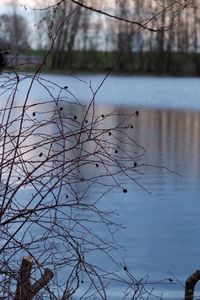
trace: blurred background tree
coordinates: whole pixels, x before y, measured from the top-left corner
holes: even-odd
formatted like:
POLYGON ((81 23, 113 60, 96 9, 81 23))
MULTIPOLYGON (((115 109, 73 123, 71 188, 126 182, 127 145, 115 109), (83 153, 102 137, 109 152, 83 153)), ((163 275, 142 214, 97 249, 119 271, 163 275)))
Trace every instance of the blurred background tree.
POLYGON ((200 37, 199 0, 183 1, 176 1, 170 0, 164 1, 146 0, 142 1, 134 0, 97 2, 93 1, 51 1, 49 6, 48 2, 38 0, 35 7, 24 6, 32 15, 32 19, 25 18, 16 2, 11 1, 8 12, 2 14, 0 18, 1 36, 7 40, 12 52, 18 53, 25 49, 30 45, 30 55, 41 54, 52 45, 53 50, 46 66, 50 69, 62 70, 83 70, 104 71, 110 68, 119 52, 123 49, 124 54, 117 67, 116 71, 135 73, 184 74, 199 74, 200 67, 199 58, 200 37), (35 27, 31 26, 35 23, 35 27))
POLYGON ((3 38, 7 43, 10 51, 16 54, 18 54, 29 45, 30 37, 31 33, 28 19, 20 13, 19 14, 18 7, 18 1, 14 1, 12 0, 9 4, 7 12, 0 15, 0 24, 1 38, 3 38))

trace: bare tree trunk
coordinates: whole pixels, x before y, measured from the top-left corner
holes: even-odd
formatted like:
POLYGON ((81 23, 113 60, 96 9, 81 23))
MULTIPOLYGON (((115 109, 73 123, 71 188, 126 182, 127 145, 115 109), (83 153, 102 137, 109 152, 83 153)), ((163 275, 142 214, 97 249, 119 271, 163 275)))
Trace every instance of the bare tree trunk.
MULTIPOLYGON (((162 73, 166 71, 165 68, 165 31, 163 30, 158 30, 157 35, 157 49, 158 53, 157 58, 158 58, 157 63, 157 69, 159 73, 162 73)), ((165 11, 164 11, 161 17, 161 22, 159 26, 161 28, 165 28, 166 24, 166 15, 165 11)))
POLYGON ((53 277, 54 276, 53 272, 49 269, 44 269, 44 273, 40 279, 33 284, 31 284, 31 275, 32 265, 33 265, 31 257, 26 256, 23 259, 20 267, 18 280, 17 284, 16 293, 14 299, 15 300, 32 300, 35 295, 43 288, 44 288, 53 277))
POLYGON ((200 270, 196 270, 198 271, 195 271, 192 275, 187 278, 185 285, 185 300, 193 300, 194 295, 194 291, 196 283, 200 280, 200 270))

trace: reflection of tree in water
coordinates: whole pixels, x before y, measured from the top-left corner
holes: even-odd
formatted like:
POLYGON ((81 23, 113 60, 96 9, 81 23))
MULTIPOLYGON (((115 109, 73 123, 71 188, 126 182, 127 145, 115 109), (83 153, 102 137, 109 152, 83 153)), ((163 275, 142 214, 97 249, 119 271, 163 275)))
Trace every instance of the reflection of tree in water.
MULTIPOLYGON (((198 130, 200 125, 199 112, 189 111, 162 110, 158 109, 149 109, 147 110, 141 110, 140 114, 140 118, 138 118, 138 125, 135 129, 135 136, 138 143, 143 145, 148 150, 145 156, 144 161, 148 164, 150 164, 162 166, 166 168, 151 169, 151 172, 159 172, 161 181, 162 178, 169 181, 171 176, 166 171, 167 167, 173 171, 180 173, 185 172, 186 169, 193 174, 198 174, 198 167, 200 145, 198 135, 198 130), (188 158, 190 158, 190 163, 188 159, 188 158)), ((172 177, 174 181, 179 180, 179 176, 172 177)), ((146 169, 145 173, 148 174, 148 170, 146 169)))

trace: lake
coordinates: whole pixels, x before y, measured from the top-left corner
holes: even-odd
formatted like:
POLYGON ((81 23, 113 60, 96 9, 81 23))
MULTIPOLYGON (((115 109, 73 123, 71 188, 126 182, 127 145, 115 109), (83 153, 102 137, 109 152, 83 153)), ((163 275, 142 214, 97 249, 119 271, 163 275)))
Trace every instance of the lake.
MULTIPOLYGON (((141 166, 142 175, 137 178, 139 185, 132 183, 127 186, 128 192, 125 196, 116 192, 107 195, 103 202, 109 207, 114 207, 119 213, 117 221, 125 225, 127 229, 122 229, 117 235, 119 243, 122 247, 119 256, 123 257, 128 267, 135 277, 139 279, 148 274, 150 282, 157 282, 163 280, 163 284, 155 285, 155 295, 162 295, 163 299, 182 299, 184 294, 183 284, 188 276, 200 267, 200 174, 200 97, 199 78, 189 78, 110 76, 103 84, 96 96, 96 105, 99 112, 116 110, 118 113, 139 110, 139 115, 134 124, 133 134, 136 142, 146 149, 146 154, 143 160, 148 166, 141 166), (174 281, 170 284, 169 277, 174 281)), ((67 98, 69 102, 75 98, 84 103, 88 103, 96 89, 103 80, 103 75, 80 75, 73 77, 61 75, 43 75, 42 83, 56 82, 58 86, 67 86, 67 98)), ((40 93, 39 80, 32 92, 31 96, 34 101, 42 101, 50 97, 48 93, 40 93)), ((118 299, 117 288, 111 292, 109 300, 118 299)), ((28 83, 24 80, 17 96, 22 97, 22 91, 28 83)), ((56 87, 52 87, 52 93, 58 94, 56 87)), ((149 299, 157 299, 151 295, 149 299)))

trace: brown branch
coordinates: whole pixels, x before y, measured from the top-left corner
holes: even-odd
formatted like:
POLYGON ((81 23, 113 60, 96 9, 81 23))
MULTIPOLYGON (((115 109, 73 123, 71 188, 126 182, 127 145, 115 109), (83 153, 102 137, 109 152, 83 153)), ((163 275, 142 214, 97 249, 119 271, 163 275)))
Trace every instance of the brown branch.
POLYGON ((14 300, 27 300, 31 299, 30 296, 31 290, 30 275, 31 277, 32 262, 31 258, 27 256, 25 256, 22 260, 22 261, 19 272, 19 276, 17 284, 16 294, 15 295, 14 300))
MULTIPOLYGON (((102 10, 94 8, 93 6, 88 6, 85 4, 76 0, 72 0, 70 1, 88 10, 99 13, 99 14, 104 15, 110 18, 111 18, 124 22, 134 25, 136 25, 140 28, 154 32, 169 30, 167 29, 171 28, 171 24, 168 26, 161 28, 157 29, 150 27, 149 28, 146 24, 150 22, 152 20, 157 18, 158 16, 172 8, 174 4, 173 3, 168 5, 168 6, 161 11, 156 14, 155 16, 151 17, 150 17, 148 21, 145 21, 145 24, 142 24, 142 22, 135 21, 129 20, 131 19, 126 19, 122 17, 117 16, 113 14, 108 13, 102 10)), ((187 7, 188 6, 184 5, 180 11, 187 7)))
POLYGON ((31 288, 32 288, 32 297, 33 297, 43 288, 44 288, 53 277, 54 276, 53 272, 49 269, 48 268, 44 270, 44 273, 40 279, 33 284, 31 288))
POLYGON ((43 288, 44 288, 53 277, 54 276, 53 272, 49 269, 44 269, 44 273, 38 281, 36 281, 32 286, 31 283, 31 271, 33 263, 31 257, 27 256, 22 259, 22 261, 19 272, 19 276, 17 284, 16 293, 14 299, 15 300, 32 300, 35 295, 43 288))
POLYGON ((196 283, 200 280, 200 270, 196 270, 198 271, 195 271, 192 275, 187 278, 185 285, 185 300, 193 300, 194 295, 194 291, 196 283))

